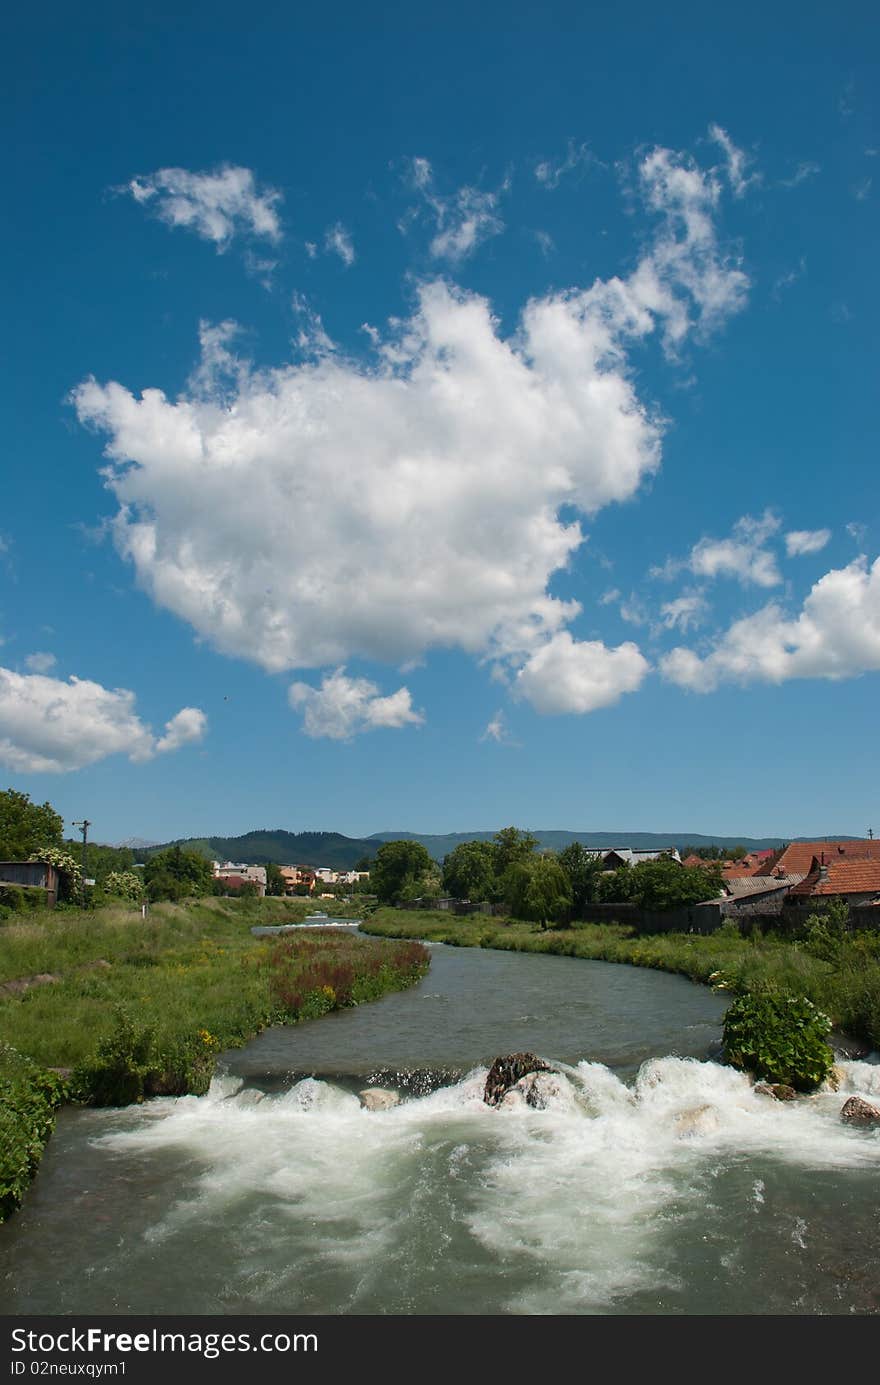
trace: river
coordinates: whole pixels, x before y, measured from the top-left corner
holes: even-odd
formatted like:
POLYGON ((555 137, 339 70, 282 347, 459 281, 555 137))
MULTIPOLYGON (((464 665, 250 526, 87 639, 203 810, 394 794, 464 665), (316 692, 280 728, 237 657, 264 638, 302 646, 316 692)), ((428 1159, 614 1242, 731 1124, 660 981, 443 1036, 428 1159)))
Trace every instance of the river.
POLYGON ((880 1311, 877 1234, 880 1211, 880 1136, 841 1125, 839 1107, 851 1091, 880 1098, 880 1065, 845 1062, 842 1090, 784 1105, 754 1094, 745 1077, 706 1059, 720 1034, 721 998, 674 975, 567 958, 432 946, 432 970, 418 988, 296 1027, 270 1030, 243 1050, 227 1055, 207 1097, 157 1100, 124 1110, 64 1110, 23 1208, 0 1231, 0 1311, 6 1314, 127 1313, 250 1314, 872 1314, 880 1311), (548 1109, 490 1109, 480 1100, 487 1064, 496 1053, 532 1049, 559 1066, 558 1094, 548 1109), (371 1080, 396 1087, 404 1099, 391 1111, 366 1112, 356 1093, 371 1080))

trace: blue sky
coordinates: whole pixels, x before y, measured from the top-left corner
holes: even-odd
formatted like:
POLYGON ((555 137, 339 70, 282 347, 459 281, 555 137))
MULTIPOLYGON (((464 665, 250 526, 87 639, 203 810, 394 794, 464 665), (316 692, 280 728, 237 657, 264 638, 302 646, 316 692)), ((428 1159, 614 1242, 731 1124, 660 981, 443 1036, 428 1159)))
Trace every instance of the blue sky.
POLYGON ((0 758, 7 782, 73 818, 89 817, 100 840, 239 832, 252 828, 449 831, 507 825, 785 835, 880 830, 876 728, 880 663, 880 523, 876 470, 877 16, 868 6, 740 5, 734 15, 695 5, 449 5, 431 22, 406 5, 338 6, 323 25, 306 6, 261 5, 249 16, 226 4, 139 8, 89 4, 5 20, 5 502, 0 520, 0 758))

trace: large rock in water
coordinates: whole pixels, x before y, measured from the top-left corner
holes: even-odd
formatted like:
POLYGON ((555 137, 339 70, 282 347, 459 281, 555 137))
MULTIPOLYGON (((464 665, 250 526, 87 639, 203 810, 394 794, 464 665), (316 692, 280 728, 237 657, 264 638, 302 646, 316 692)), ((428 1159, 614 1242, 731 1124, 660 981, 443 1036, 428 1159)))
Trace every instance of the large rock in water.
POLYGON ((507 1092, 529 1074, 539 1072, 550 1072, 550 1067, 533 1053, 516 1053, 509 1055, 497 1057, 494 1061, 487 1076, 483 1099, 489 1106, 499 1106, 507 1092))
POLYGON ((880 1127, 880 1110, 872 1104, 857 1096, 851 1096, 844 1104, 841 1110, 841 1120, 846 1123, 866 1127, 880 1127))

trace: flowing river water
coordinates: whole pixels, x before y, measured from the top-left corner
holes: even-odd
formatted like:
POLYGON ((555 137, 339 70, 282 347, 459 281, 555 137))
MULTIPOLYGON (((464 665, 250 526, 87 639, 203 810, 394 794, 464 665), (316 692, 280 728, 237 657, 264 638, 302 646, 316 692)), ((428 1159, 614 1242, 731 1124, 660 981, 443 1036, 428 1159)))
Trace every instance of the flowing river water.
POLYGON ((721 1032, 722 998, 681 978, 650 971, 565 958, 434 946, 428 978, 408 992, 299 1026, 268 1031, 244 1050, 224 1055, 223 1071, 204 1098, 161 1099, 123 1110, 64 1110, 23 1209, 0 1230, 0 1313, 373 1314, 872 1314, 880 1311, 880 1134, 844 1127, 838 1116, 846 1094, 880 1097, 880 1065, 847 1061, 841 1090, 787 1104, 754 1094, 746 1078, 707 1059, 721 1032), (527 1048, 559 1068, 558 1091, 547 1109, 490 1109, 481 1100, 487 1065, 496 1054, 527 1048), (362 1108, 356 1092, 372 1080, 402 1092, 399 1106, 375 1113, 362 1108))

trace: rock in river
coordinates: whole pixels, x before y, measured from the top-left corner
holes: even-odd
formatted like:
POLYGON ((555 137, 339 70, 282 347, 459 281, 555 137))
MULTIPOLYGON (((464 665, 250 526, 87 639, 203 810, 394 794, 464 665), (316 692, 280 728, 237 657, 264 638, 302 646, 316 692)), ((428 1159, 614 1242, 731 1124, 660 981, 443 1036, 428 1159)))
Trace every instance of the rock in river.
POLYGON ((841 1120, 846 1123, 866 1127, 880 1127, 880 1110, 872 1104, 857 1096, 851 1096, 844 1104, 841 1110, 841 1120))
POLYGON ((516 1053, 510 1055, 500 1056, 495 1059, 487 1076, 483 1099, 489 1106, 499 1106, 507 1092, 529 1074, 550 1071, 548 1065, 535 1055, 530 1053, 516 1053))

